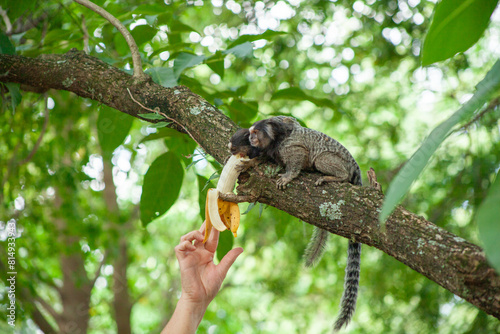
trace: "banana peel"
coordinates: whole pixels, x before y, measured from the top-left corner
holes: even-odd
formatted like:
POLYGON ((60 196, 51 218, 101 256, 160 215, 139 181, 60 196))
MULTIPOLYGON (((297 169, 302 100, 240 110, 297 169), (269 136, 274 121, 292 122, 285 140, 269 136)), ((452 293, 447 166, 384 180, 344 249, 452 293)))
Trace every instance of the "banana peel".
POLYGON ((218 181, 217 188, 208 188, 205 209, 205 214, 206 224, 204 240, 203 243, 207 241, 211 233, 212 227, 219 231, 223 231, 229 229, 236 238, 240 220, 240 211, 237 203, 227 202, 218 197, 220 193, 232 193, 239 175, 238 166, 241 161, 248 160, 248 157, 243 157, 240 155, 232 155, 224 166, 218 181))

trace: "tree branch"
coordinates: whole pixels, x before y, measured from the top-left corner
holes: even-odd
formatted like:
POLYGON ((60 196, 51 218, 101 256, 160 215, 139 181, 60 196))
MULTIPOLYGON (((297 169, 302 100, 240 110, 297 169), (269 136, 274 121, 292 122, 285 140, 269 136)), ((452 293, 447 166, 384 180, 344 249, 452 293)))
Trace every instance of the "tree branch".
POLYGON ((41 329, 44 334, 54 334, 58 333, 50 324, 45 318, 38 308, 35 305, 31 314, 31 317, 38 327, 41 329))
POLYGON ((51 305, 47 303, 44 299, 38 296, 37 295, 34 299, 34 301, 38 302, 54 319, 56 322, 58 321, 60 316, 51 305))
MULTIPOLYGON (((500 319, 500 278, 488 263, 481 248, 441 228, 401 207, 397 207, 387 221, 385 231, 380 230, 378 218, 383 199, 382 193, 371 187, 360 187, 347 184, 330 184, 315 188, 314 183, 319 175, 312 173, 303 173, 283 191, 277 191, 275 184, 276 175, 270 173, 266 163, 240 176, 239 194, 280 209, 310 224, 323 228, 333 233, 370 246, 378 248, 486 312, 500 319)), ((160 111, 186 128, 205 151, 222 163, 228 155, 227 142, 236 129, 235 124, 209 103, 184 87, 165 88, 150 82, 138 84, 127 74, 81 52, 70 51, 66 54, 31 58, 9 55, 0 55, 0 81, 20 83, 38 87, 68 90, 82 97, 90 98, 141 119, 137 104, 129 97, 127 87, 146 108, 160 111)))

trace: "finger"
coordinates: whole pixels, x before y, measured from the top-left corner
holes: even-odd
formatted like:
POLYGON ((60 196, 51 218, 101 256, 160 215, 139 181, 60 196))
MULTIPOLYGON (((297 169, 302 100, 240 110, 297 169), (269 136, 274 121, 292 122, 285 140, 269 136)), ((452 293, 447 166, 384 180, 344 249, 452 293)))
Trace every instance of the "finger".
POLYGON ((220 232, 214 228, 209 238, 205 244, 205 249, 213 253, 216 251, 219 239, 220 232))
POLYGON ((189 241, 184 241, 175 247, 175 251, 177 255, 178 254, 187 251, 192 251, 196 250, 196 247, 189 241))
POLYGON ((205 231, 206 223, 206 219, 202 224, 199 230, 201 234, 202 232, 202 235, 205 231))
MULTIPOLYGON (((199 247, 203 246, 204 241, 205 239, 206 227, 206 220, 205 220, 200 227, 201 228, 197 231, 203 236, 201 239, 197 239, 194 243, 195 246, 199 247)), ((208 231, 209 233, 211 232, 209 231, 208 231)))
POLYGON ((229 269, 233 264, 239 255, 243 253, 243 248, 239 247, 234 249, 233 249, 226 254, 217 266, 217 270, 218 269, 221 276, 221 277, 225 277, 229 269))
POLYGON ((180 238, 180 242, 188 241, 191 242, 194 240, 203 240, 203 235, 200 231, 196 230, 188 233, 180 238))

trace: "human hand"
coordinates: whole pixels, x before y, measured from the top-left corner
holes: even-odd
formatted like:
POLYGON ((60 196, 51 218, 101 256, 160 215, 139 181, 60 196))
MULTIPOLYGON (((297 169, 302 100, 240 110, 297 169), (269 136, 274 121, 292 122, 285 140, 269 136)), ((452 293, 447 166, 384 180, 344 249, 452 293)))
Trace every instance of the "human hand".
POLYGON ((236 259, 244 251, 240 247, 233 249, 227 253, 217 266, 214 264, 213 260, 219 239, 219 231, 214 229, 206 243, 203 243, 205 227, 204 222, 199 230, 190 232, 181 237, 179 245, 175 247, 175 251, 180 267, 182 292, 181 296, 181 300, 206 308, 216 295, 219 290, 226 275, 229 269, 236 259))
POLYGON ((229 269, 239 255, 243 252, 243 248, 235 248, 227 253, 217 266, 213 261, 219 238, 219 231, 215 230, 210 236, 206 243, 203 243, 205 228, 205 223, 203 223, 200 230, 191 232, 181 237, 179 245, 175 247, 175 251, 180 267, 182 292, 181 297, 171 318, 163 330, 161 334, 194 334, 198 327, 209 304, 213 299, 219 290, 224 279, 229 269))

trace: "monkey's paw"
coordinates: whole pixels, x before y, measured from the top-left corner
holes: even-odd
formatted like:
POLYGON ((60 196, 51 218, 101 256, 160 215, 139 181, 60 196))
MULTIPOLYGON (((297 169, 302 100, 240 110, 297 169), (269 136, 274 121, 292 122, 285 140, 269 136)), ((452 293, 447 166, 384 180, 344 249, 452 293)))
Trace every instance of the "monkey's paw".
POLYGON ((241 173, 246 171, 252 167, 256 166, 255 160, 254 162, 253 159, 243 159, 237 164, 236 169, 236 171, 241 173))
POLYGON ((324 177, 320 177, 315 183, 315 186, 319 186, 325 183, 326 183, 326 181, 324 177))
POLYGON ((286 188, 286 185, 293 179, 290 177, 288 177, 284 175, 281 175, 278 180, 277 179, 276 185, 278 189, 282 189, 282 190, 286 188))

